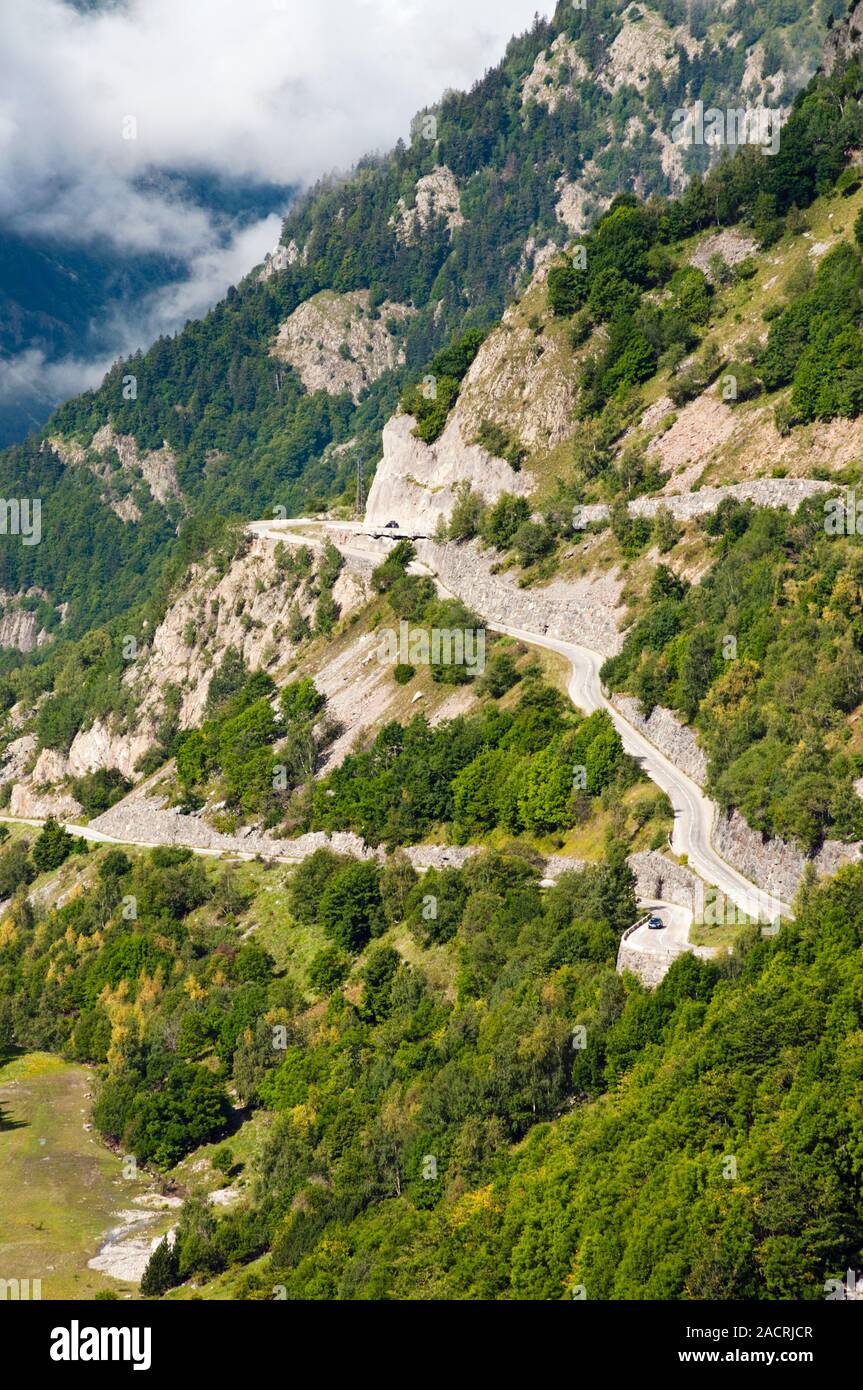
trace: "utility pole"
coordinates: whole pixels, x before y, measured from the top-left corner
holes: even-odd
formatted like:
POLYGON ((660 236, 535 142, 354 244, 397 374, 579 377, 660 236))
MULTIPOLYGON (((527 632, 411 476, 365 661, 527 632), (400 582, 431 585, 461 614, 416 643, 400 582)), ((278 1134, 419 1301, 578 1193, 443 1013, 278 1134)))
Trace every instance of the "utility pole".
POLYGON ((356 513, 358 518, 362 519, 364 515, 366 498, 365 491, 364 458, 360 456, 357 461, 356 502, 356 513))

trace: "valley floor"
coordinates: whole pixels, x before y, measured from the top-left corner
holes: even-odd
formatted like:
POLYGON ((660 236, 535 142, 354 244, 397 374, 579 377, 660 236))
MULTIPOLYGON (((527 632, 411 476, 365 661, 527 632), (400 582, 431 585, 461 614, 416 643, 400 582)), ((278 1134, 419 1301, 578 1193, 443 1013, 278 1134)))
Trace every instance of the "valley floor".
POLYGON ((19 1055, 0 1066, 0 1099, 6 1127, 0 1136, 3 1158, 0 1169, 0 1280, 41 1280, 41 1299, 90 1299, 106 1288, 130 1297, 136 1285, 120 1283, 89 1267, 124 1209, 151 1186, 145 1178, 123 1179, 121 1159, 109 1152, 89 1125, 94 1072, 89 1068, 39 1052, 19 1055))

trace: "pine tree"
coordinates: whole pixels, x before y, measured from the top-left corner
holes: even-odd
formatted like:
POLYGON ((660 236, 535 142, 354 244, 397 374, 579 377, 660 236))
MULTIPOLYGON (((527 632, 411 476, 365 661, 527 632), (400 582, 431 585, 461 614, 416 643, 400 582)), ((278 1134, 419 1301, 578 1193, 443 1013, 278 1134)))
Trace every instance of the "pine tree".
POLYGON ((175 1286, 179 1280, 178 1258, 174 1247, 165 1237, 153 1251, 141 1280, 141 1293, 146 1297, 159 1297, 168 1289, 175 1286))

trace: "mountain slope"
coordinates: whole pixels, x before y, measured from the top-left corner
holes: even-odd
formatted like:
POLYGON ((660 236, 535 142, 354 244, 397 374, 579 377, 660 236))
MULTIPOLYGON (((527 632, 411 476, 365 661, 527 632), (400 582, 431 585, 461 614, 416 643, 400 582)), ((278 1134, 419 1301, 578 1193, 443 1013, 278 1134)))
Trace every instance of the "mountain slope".
MULTIPOLYGON (((130 343, 147 340, 160 322, 182 323, 182 290, 194 282, 195 257, 126 251, 98 241, 82 245, 55 237, 21 232, 11 225, 0 225, 0 447, 23 439, 29 432, 38 431, 75 382, 98 379, 113 359, 128 352, 130 343), (170 295, 176 294, 178 307, 172 311, 170 295)), ((155 170, 137 183, 142 195, 149 189, 211 224, 211 251, 223 249, 253 223, 283 212, 293 194, 290 188, 224 181, 202 175, 155 170)), ((205 288, 193 291, 196 305, 207 301, 205 288)))
MULTIPOLYGON (((798 90, 816 60, 816 28, 809 3, 786 4, 778 27, 768 6, 708 7, 687 18, 685 8, 668 2, 659 11, 611 2, 584 12, 567 9, 510 44, 505 59, 467 94, 453 94, 418 119, 411 144, 362 163, 352 177, 316 189, 286 221, 281 251, 204 320, 111 371, 102 387, 65 405, 48 424, 43 441, 30 441, 0 459, 0 481, 9 496, 20 479, 43 503, 53 558, 4 547, 4 587, 12 595, 40 585, 54 606, 64 602, 69 633, 76 635, 128 605, 127 589, 113 582, 118 569, 141 580, 169 551, 171 515, 142 508, 145 534, 130 512, 119 527, 104 513, 117 499, 85 486, 79 506, 68 492, 80 486, 80 465, 56 460, 44 439, 62 437, 97 468, 104 466, 93 440, 109 423, 116 435, 134 439, 140 456, 167 447, 175 457, 179 485, 190 513, 259 515, 284 506, 289 513, 351 497, 357 458, 364 457, 368 476, 380 450, 380 432, 406 379, 416 379, 437 349, 470 327, 486 328, 498 318, 518 284, 523 286, 547 242, 561 245, 577 224, 569 213, 589 197, 594 211, 633 182, 645 194, 678 186, 688 169, 663 170, 663 159, 675 107, 682 101, 735 99, 743 69, 757 94, 765 72, 785 103, 798 90), (286 333, 303 339, 295 313, 322 290, 332 297, 369 293, 366 305, 330 298, 329 327, 305 345, 314 358, 318 339, 331 341, 315 372, 298 370, 296 352, 284 362, 272 347, 286 333), (58 517, 90 509, 98 519, 83 603, 75 547, 66 544, 58 517), (379 345, 374 371, 345 372, 352 358, 364 366, 371 337, 379 345), (355 341, 343 329, 347 311, 359 325, 355 341), (382 355, 381 324, 395 346, 382 355)), ((700 148, 685 156, 694 169, 709 151, 700 148)))

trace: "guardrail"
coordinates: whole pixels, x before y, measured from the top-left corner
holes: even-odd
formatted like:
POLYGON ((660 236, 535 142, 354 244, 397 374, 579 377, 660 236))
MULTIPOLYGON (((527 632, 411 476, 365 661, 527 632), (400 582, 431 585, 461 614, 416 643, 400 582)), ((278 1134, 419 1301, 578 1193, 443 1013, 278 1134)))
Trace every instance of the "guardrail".
POLYGON ((626 929, 622 935, 621 942, 625 941, 636 931, 641 927, 646 925, 649 921, 652 914, 648 913, 643 916, 631 926, 626 929))

